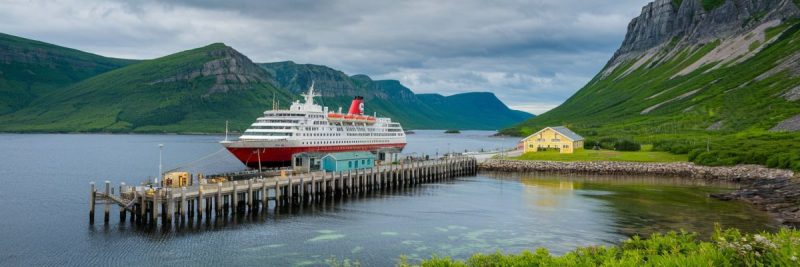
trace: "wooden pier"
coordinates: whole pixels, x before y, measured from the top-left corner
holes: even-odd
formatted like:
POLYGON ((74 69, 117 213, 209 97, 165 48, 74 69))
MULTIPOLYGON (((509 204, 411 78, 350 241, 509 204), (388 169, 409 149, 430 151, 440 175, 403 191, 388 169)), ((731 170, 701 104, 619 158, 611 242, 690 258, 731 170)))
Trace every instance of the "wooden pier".
POLYGON ((179 221, 197 218, 197 220, 226 216, 230 214, 255 213, 268 210, 270 200, 276 208, 301 205, 308 205, 329 199, 410 187, 421 184, 438 182, 461 176, 469 176, 477 173, 477 160, 472 157, 453 157, 432 160, 411 162, 404 164, 388 165, 345 172, 314 172, 284 177, 278 176, 208 184, 200 184, 179 188, 152 188, 148 186, 130 186, 121 183, 116 195, 107 180, 99 191, 94 182, 90 184, 89 215, 90 224, 94 223, 96 202, 104 205, 104 222, 109 223, 111 205, 119 206, 120 221, 124 222, 129 213, 131 222, 156 225, 160 222, 164 225, 170 225, 179 221))

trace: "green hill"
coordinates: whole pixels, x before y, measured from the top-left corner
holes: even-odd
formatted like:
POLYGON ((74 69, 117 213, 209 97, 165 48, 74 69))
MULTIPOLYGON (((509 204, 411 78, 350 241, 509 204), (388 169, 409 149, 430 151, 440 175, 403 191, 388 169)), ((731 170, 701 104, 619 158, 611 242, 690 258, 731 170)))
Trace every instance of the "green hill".
POLYGON ((134 60, 117 59, 104 57, 72 49, 0 33, 0 115, 10 113, 25 107, 40 96, 65 87, 85 79, 135 62, 134 60))
POLYGON ((712 165, 746 163, 766 164, 770 166, 800 169, 800 81, 800 10, 792 1, 754 1, 748 5, 737 0, 728 0, 708 10, 699 0, 670 1, 660 0, 645 6, 642 15, 632 21, 623 45, 600 73, 561 106, 502 132, 509 134, 526 135, 546 126, 566 125, 591 139, 605 137, 630 138, 645 143, 654 143, 656 149, 688 154, 691 161, 712 165))
POLYGON ((289 62, 264 63, 260 65, 271 73, 280 87, 285 88, 295 93, 303 92, 310 86, 312 79, 322 95, 320 102, 334 110, 340 107, 346 111, 350 104, 352 97, 358 95, 365 97, 367 113, 390 117, 402 123, 405 128, 412 129, 476 129, 491 130, 500 129, 532 117, 529 113, 511 110, 491 93, 465 93, 446 97, 435 94, 416 94, 396 80, 373 80, 365 75, 349 76, 342 72, 325 66, 309 64, 298 64, 289 62))
POLYGON ((269 63, 257 65, 235 50, 222 44, 215 44, 151 60, 137 61, 107 58, 71 49, 6 35, 0 36, 0 132, 223 132, 226 119, 231 122, 231 131, 242 131, 265 110, 271 107, 273 98, 284 108, 308 88, 314 79, 323 96, 316 100, 333 109, 340 107, 347 109, 353 96, 361 95, 366 97, 367 112, 391 117, 411 129, 425 128, 498 129, 529 118, 531 114, 510 110, 491 93, 453 95, 449 97, 418 96, 395 80, 374 81, 365 75, 348 76, 341 72, 324 66, 287 62, 269 63), (489 118, 484 114, 497 114, 497 118, 489 118))
POLYGON ((243 130, 265 109, 271 106, 273 96, 285 103, 296 96, 287 91, 273 87, 273 79, 267 72, 233 49, 222 44, 213 44, 208 46, 134 64, 98 75, 61 90, 46 95, 33 101, 30 106, 17 112, 0 117, 0 131, 45 132, 101 131, 108 132, 220 132, 224 130, 225 120, 231 120, 231 130, 243 130))
POLYGON ((445 97, 437 94, 417 94, 419 99, 448 118, 452 118, 452 125, 457 127, 445 127, 447 129, 471 129, 457 126, 458 125, 482 124, 488 126, 484 129, 499 129, 533 117, 531 113, 510 109, 497 98, 493 93, 485 92, 473 92, 467 93, 457 94, 445 97))

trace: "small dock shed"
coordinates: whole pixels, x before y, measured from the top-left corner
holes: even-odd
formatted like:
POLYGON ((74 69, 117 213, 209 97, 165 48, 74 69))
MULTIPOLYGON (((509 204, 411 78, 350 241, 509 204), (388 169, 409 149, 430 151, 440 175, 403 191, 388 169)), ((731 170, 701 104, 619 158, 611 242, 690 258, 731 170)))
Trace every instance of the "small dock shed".
POLYGON ((365 151, 359 151, 355 152, 349 152, 331 153, 322 157, 322 168, 323 170, 332 172, 354 170, 359 169, 371 168, 375 166, 375 157, 372 153, 365 151))

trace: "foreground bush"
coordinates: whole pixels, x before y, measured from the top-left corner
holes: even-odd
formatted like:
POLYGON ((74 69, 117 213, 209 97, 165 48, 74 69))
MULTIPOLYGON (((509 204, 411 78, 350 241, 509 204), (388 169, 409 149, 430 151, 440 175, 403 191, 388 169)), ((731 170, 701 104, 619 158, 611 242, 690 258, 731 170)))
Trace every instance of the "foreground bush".
MULTIPOLYGON (((670 232, 666 234, 655 234, 646 239, 636 237, 623 241, 620 245, 608 247, 601 246, 580 248, 560 256, 553 255, 543 248, 532 251, 527 251, 517 254, 476 254, 464 261, 447 258, 435 257, 421 262, 419 266, 800 266, 800 230, 783 229, 776 233, 742 234, 737 230, 730 229, 723 231, 717 230, 711 241, 700 241, 695 234, 670 232)), ((398 266, 411 266, 405 258, 401 258, 398 266)))
POLYGON ((597 140, 588 139, 584 141, 584 149, 593 149, 596 145, 600 148, 608 150, 625 151, 641 151, 641 144, 631 140, 627 139, 616 138, 610 137, 606 137, 595 141, 597 140))

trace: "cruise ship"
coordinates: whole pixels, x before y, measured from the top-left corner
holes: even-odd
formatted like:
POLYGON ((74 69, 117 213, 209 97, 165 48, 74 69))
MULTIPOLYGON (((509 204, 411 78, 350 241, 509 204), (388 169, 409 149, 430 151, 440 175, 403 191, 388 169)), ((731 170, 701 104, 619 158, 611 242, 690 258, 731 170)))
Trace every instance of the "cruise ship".
POLYGON ((401 152, 406 144, 406 136, 400 124, 390 119, 364 115, 364 106, 363 97, 355 96, 347 113, 337 112, 329 112, 328 108, 314 103, 314 87, 313 82, 307 93, 303 94, 304 102, 294 101, 288 110, 267 110, 235 141, 224 140, 220 143, 245 165, 255 168, 290 166, 292 157, 295 153, 310 152, 326 153, 348 151, 378 151, 386 148, 401 152))

